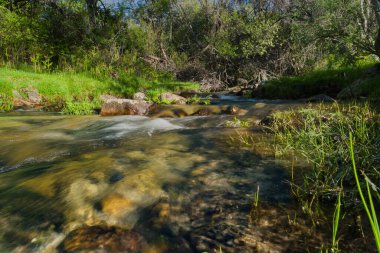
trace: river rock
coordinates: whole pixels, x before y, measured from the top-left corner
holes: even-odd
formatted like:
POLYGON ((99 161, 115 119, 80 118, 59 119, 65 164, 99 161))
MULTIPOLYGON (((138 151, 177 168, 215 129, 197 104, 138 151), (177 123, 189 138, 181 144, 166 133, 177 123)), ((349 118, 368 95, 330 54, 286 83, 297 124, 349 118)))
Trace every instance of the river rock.
POLYGON ((209 108, 206 107, 202 108, 201 108, 191 115, 194 116, 206 116, 213 115, 214 112, 209 108))
POLYGON ((142 100, 120 99, 110 99, 103 103, 101 110, 101 115, 104 116, 126 115, 145 115, 148 111, 150 107, 152 104, 148 102, 142 100))
POLYGON ((131 230, 126 230, 120 227, 112 226, 96 225, 98 226, 85 226, 71 231, 61 245, 63 252, 72 253, 87 252, 116 253, 129 252, 127 253, 141 252, 144 244, 144 241, 141 235, 131 230))
POLYGON ((133 95, 133 100, 145 100, 146 96, 143 92, 138 92, 133 95))
POLYGON ((166 101, 171 103, 180 104, 186 104, 186 98, 183 97, 169 92, 167 92, 160 94, 160 97, 159 97, 161 101, 166 101))
POLYGON ((228 106, 223 112, 223 113, 232 115, 236 115, 240 114, 241 110, 238 106, 230 105, 232 106, 228 106))

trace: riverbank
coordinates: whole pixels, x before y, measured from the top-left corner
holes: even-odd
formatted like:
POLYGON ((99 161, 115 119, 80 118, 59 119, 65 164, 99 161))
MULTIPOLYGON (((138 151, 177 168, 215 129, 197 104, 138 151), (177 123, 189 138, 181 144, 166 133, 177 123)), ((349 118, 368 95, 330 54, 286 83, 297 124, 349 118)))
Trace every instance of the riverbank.
POLYGON ((242 95, 249 97, 272 99, 306 99, 318 95, 323 94, 333 98, 341 100, 358 99, 378 99, 380 96, 380 64, 375 62, 343 68, 317 70, 298 76, 286 76, 271 80, 266 81, 253 87, 245 88, 242 95))
POLYGON ((380 115, 378 111, 378 104, 358 103, 336 103, 307 106, 293 110, 279 111, 271 115, 268 126, 273 131, 275 138, 276 155, 292 161, 292 168, 290 184, 293 194, 298 201, 303 211, 310 219, 314 228, 330 232, 332 240, 325 242, 321 249, 330 251, 355 252, 375 252, 380 246, 380 239, 377 219, 380 201, 379 191, 380 179, 379 155, 380 151, 380 115), (368 246, 368 249, 352 248, 351 240, 359 241, 363 239, 368 246), (308 163, 305 169, 299 169, 295 168, 300 161, 308 163), (366 213, 366 205, 374 209, 366 213), (363 198, 361 188, 365 193, 363 198))
POLYGON ((69 73, 62 72, 58 73, 40 73, 4 68, 0 68, 0 111, 10 111, 19 108, 28 108, 47 111, 60 112, 67 114, 81 115, 86 114, 93 114, 101 108, 101 95, 107 94, 119 97, 132 97, 135 92, 145 92, 147 100, 157 103, 164 103, 167 101, 161 101, 159 95, 166 92, 178 92, 190 90, 198 90, 200 86, 196 83, 188 82, 179 82, 171 80, 161 80, 151 81, 131 76, 120 77, 116 80, 112 79, 99 80, 92 78, 85 74, 69 73))
MULTIPOLYGON (((169 104, 174 102, 160 95, 167 92, 184 95, 186 97, 175 97, 182 103, 198 104, 202 102, 208 104, 209 100, 202 100, 200 95, 201 85, 196 83, 188 82, 181 82, 170 79, 163 79, 151 81, 133 76, 124 75, 120 77, 101 80, 96 79, 84 74, 72 73, 40 73, 4 68, 0 68, 0 111, 9 111, 20 108, 58 112, 77 115, 93 114, 99 111, 103 102, 101 98, 102 95, 112 95, 117 98, 133 98, 134 94, 142 91, 143 99, 149 102, 159 104, 169 104)), ((252 87, 237 87, 225 92, 230 94, 242 96, 246 98, 300 100, 304 102, 330 102, 334 99, 344 100, 353 99, 378 100, 380 96, 380 65, 374 63, 343 69, 313 71, 302 76, 292 77, 284 77, 267 81, 252 87)))

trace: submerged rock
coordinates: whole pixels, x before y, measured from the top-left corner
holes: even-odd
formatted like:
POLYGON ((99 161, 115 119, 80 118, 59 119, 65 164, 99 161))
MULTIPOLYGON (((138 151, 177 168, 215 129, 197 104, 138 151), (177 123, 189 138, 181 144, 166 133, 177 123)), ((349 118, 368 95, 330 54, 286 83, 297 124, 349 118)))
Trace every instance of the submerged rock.
POLYGON ((160 94, 160 97, 159 97, 161 101, 166 101, 171 103, 180 104, 186 104, 186 98, 183 97, 169 92, 167 92, 160 94))
POLYGON ((127 198, 120 194, 115 193, 107 196, 101 201, 102 212, 108 215, 117 217, 121 217, 132 208, 134 208, 134 204, 133 201, 127 198))
POLYGON ((127 253, 141 252, 144 242, 142 236, 133 231, 114 226, 106 226, 101 225, 97 226, 85 226, 72 231, 67 236, 61 246, 62 252, 68 253, 87 252, 101 252, 114 253, 129 252, 127 253))
POLYGON ((191 115, 196 116, 208 116, 213 114, 214 113, 210 108, 204 107, 205 108, 201 108, 191 115))
POLYGON ((127 115, 145 115, 148 111, 152 104, 148 102, 142 100, 120 99, 107 99, 102 106, 101 111, 101 115, 104 116, 127 115))

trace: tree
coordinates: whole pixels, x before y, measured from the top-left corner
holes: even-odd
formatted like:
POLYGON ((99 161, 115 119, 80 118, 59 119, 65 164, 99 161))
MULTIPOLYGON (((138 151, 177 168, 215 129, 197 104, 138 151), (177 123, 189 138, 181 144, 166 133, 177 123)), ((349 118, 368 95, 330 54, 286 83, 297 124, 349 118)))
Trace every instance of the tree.
POLYGON ((372 0, 372 2, 374 10, 378 24, 379 28, 377 38, 375 44, 376 55, 377 54, 380 58, 380 1, 378 0, 372 0))

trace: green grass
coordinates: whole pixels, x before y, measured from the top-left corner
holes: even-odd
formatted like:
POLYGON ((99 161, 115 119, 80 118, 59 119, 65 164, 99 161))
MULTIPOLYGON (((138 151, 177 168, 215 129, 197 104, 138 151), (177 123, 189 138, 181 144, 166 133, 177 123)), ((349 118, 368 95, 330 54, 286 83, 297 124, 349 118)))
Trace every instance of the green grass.
POLYGON ((23 88, 36 88, 42 97, 45 110, 57 111, 61 111, 67 114, 83 115, 84 114, 93 114, 95 109, 100 108, 101 104, 100 99, 100 95, 105 94, 110 94, 123 97, 131 97, 136 92, 141 91, 146 93, 148 100, 158 103, 164 103, 167 101, 160 101, 159 95, 164 92, 179 92, 185 90, 195 90, 199 89, 199 84, 188 82, 178 82, 171 80, 161 80, 151 81, 135 76, 123 75, 116 80, 108 79, 98 80, 83 74, 67 73, 63 72, 59 73, 37 73, 29 71, 18 70, 2 67, 0 70, 0 111, 9 111, 13 109, 13 90, 17 91, 24 96, 22 92, 23 88))
MULTIPOLYGON (((359 215, 366 212, 370 217, 371 226, 377 241, 379 232, 375 210, 380 206, 379 193, 375 197, 371 197, 371 189, 377 193, 379 189, 380 175, 380 115, 367 104, 350 104, 340 105, 335 103, 330 105, 310 106, 306 108, 274 113, 271 127, 275 134, 277 155, 295 155, 298 159, 307 160, 310 168, 296 172, 301 176, 296 179, 292 179, 292 191, 301 204, 305 213, 310 216, 315 224, 322 224, 326 219, 330 220, 329 210, 334 206, 334 202, 338 203, 333 216, 333 233, 332 248, 337 250, 338 242, 337 235, 340 216, 354 217, 345 221, 345 227, 358 225, 352 220, 359 215), (355 142, 355 162, 359 167, 365 179, 359 182, 355 164, 352 171, 353 157, 352 138, 355 142), (365 202, 361 188, 367 189, 369 204, 365 202)), ((367 227, 365 231, 371 230, 367 227)))
POLYGON ((18 90, 22 95, 22 88, 36 88, 43 99, 43 103, 53 110, 63 111, 72 114, 88 114, 93 113, 93 109, 98 108, 100 104, 99 97, 102 94, 109 93, 111 90, 111 82, 102 82, 88 77, 84 75, 67 73, 36 73, 5 68, 0 68, 0 92, 2 96, 6 96, 5 102, 2 102, 0 109, 7 111, 12 109, 11 102, 13 98, 12 90, 18 90))
MULTIPOLYGON (((376 199, 372 197, 371 191, 374 190, 376 193, 379 201, 379 195, 378 190, 376 186, 371 189, 370 185, 370 181, 373 186, 373 184, 369 179, 368 177, 365 177, 366 186, 369 204, 368 204, 366 199, 362 191, 357 171, 357 166, 356 166, 354 149, 353 140, 353 136, 351 132, 350 135, 350 152, 353 169, 354 174, 357 187, 360 197, 368 218, 370 222, 371 227, 375 240, 377 249, 379 253, 380 253, 380 229, 374 204, 374 199, 376 199)), ((364 177, 365 175, 363 171, 364 177)))
POLYGON ((123 74, 117 80, 112 87, 114 91, 122 96, 128 97, 132 97, 133 94, 137 92, 145 92, 148 100, 158 103, 165 103, 165 101, 160 101, 159 95, 164 92, 177 92, 189 90, 197 90, 201 87, 198 83, 188 82, 182 82, 176 81, 170 78, 159 78, 153 81, 138 77, 133 75, 123 74))
MULTIPOLYGON (((319 70, 308 73, 302 76, 297 76, 283 77, 269 81, 263 88, 262 97, 270 99, 295 99, 306 98, 320 94, 325 94, 334 97, 344 88, 349 86, 355 81, 361 78, 365 78, 365 71, 373 65, 367 64, 356 67, 350 67, 341 69, 323 70, 319 70)), ((361 92, 363 96, 378 97, 380 94, 380 76, 377 76, 375 79, 366 81, 361 92)))

